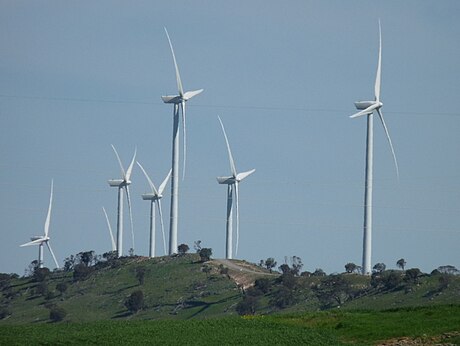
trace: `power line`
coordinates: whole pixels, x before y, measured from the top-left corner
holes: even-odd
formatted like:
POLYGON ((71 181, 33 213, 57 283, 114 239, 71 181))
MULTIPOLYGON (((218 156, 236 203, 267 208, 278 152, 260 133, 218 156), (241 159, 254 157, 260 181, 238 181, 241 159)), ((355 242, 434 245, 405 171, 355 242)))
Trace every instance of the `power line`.
MULTIPOLYGON (((14 95, 0 94, 0 97, 5 98, 39 100, 58 101, 71 102, 94 103, 128 104, 154 105, 159 106, 164 104, 160 102, 134 100, 117 100, 89 98, 58 97, 40 96, 14 95)), ((342 113, 346 114, 352 110, 348 109, 339 109, 317 108, 296 107, 276 106, 265 106, 243 105, 228 105, 194 104, 189 107, 198 108, 213 108, 236 109, 267 110, 292 111, 317 112, 327 112, 342 113)), ((459 117, 460 113, 444 112, 427 112, 405 111, 386 111, 386 113, 393 114, 399 114, 425 116, 431 116, 435 115, 440 116, 446 116, 459 117)))

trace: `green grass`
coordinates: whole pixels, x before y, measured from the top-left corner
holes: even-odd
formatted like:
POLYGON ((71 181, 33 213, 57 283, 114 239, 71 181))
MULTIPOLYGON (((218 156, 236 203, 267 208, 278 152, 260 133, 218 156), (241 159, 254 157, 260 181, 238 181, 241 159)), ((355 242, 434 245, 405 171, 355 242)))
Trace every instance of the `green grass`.
MULTIPOLYGON (((315 345, 373 345, 381 341, 404 336, 426 340, 448 332, 460 332, 460 305, 380 311, 368 311, 344 312, 340 311, 248 317, 231 317, 207 319, 138 321, 101 321, 89 323, 71 323, 12 325, 0 325, 0 344, 11 345, 40 344, 66 345, 71 344, 102 344, 125 345, 145 344, 172 345, 180 344, 195 345, 278 345, 282 344, 315 345)), ((450 343, 459 342, 458 338, 449 339, 450 343)))

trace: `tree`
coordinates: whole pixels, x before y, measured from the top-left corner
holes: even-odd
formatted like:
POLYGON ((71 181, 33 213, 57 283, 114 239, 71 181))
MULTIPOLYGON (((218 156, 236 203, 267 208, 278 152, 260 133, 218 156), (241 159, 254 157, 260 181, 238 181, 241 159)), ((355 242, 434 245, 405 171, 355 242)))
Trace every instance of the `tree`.
POLYGON ((276 267, 277 263, 274 258, 270 257, 265 260, 264 265, 270 272, 271 273, 273 268, 276 267))
POLYGON ((329 307, 333 305, 333 303, 340 305, 349 298, 349 294, 350 288, 348 282, 340 275, 331 275, 322 280, 320 284, 316 286, 315 291, 317 297, 323 305, 329 307))
POLYGON ((108 262, 112 262, 110 261, 117 259, 118 255, 117 257, 117 252, 115 251, 108 251, 110 252, 103 253, 102 257, 108 262))
POLYGON ((404 258, 400 258, 402 259, 399 259, 396 263, 398 267, 399 268, 403 270, 403 272, 406 265, 406 260, 405 262, 404 258))
POLYGON ((61 295, 63 295, 63 293, 67 291, 68 286, 65 282, 61 282, 56 285, 56 290, 60 292, 61 295))
POLYGON ((444 265, 446 266, 441 266, 436 269, 442 274, 455 275, 459 275, 460 273, 460 272, 455 266, 451 265, 444 265))
POLYGON ((198 240, 194 242, 194 248, 197 254, 198 253, 199 253, 202 248, 201 245, 201 240, 198 240))
POLYGON ((50 309, 49 318, 54 322, 58 322, 63 320, 67 314, 67 312, 61 307, 60 307, 55 306, 50 309))
POLYGON ((46 281, 46 280, 50 275, 50 271, 48 268, 44 267, 45 268, 36 268, 33 275, 33 279, 37 282, 41 282, 46 281))
POLYGON ((381 273, 385 271, 386 267, 387 266, 383 263, 379 263, 375 264, 373 268, 374 272, 379 273, 381 273))
POLYGON ((318 276, 323 277, 321 276, 326 276, 326 274, 321 268, 317 268, 311 275, 312 276, 318 276))
POLYGON ((405 273, 404 281, 411 283, 415 283, 414 284, 418 282, 418 278, 421 274, 421 271, 417 268, 411 268, 413 269, 408 269, 405 273))
POLYGON ((87 251, 78 253, 77 256, 79 263, 83 264, 87 267, 91 266, 95 260, 95 252, 91 250, 92 251, 87 251))
POLYGON ((391 271, 388 275, 384 275, 381 280, 385 288, 389 290, 397 288, 401 283, 402 282, 402 278, 400 273, 393 271, 391 271))
POLYGON ((189 250, 189 246, 186 244, 180 244, 178 247, 178 251, 180 255, 185 255, 189 250))
POLYGON ((284 274, 292 271, 291 270, 291 269, 288 264, 281 264, 283 265, 279 266, 279 270, 284 274))
POLYGON ((143 285, 145 280, 145 275, 147 271, 145 267, 136 267, 135 269, 135 273, 136 277, 139 282, 139 285, 143 285))
POLYGON ((272 284, 272 282, 270 279, 266 278, 260 278, 255 280, 254 287, 261 291, 264 294, 269 292, 271 288, 272 284))
POLYGON ((281 309, 287 307, 296 303, 296 297, 294 293, 295 291, 285 286, 281 286, 278 291, 275 292, 272 297, 271 302, 272 304, 281 309))
POLYGON ((357 265, 351 262, 350 262, 345 265, 345 269, 347 273, 352 273, 356 271, 357 269, 357 265))
POLYGON ((198 253, 200 257, 202 263, 203 262, 209 261, 212 255, 212 249, 210 248, 201 248, 198 253))
POLYGON ((292 272, 295 276, 299 276, 301 269, 303 266, 303 264, 301 258, 297 256, 293 256, 291 260, 292 262, 292 272))
POLYGON ((132 313, 136 313, 144 308, 144 296, 142 291, 141 290, 137 290, 137 291, 132 292, 130 296, 126 299, 125 303, 125 307, 132 313))
POLYGON ((78 264, 74 267, 73 277, 74 281, 78 281, 87 279, 92 272, 92 268, 89 267, 82 263, 78 264))
POLYGON ((236 307, 236 310, 239 315, 254 315, 256 311, 256 309, 258 305, 258 299, 256 296, 250 295, 245 295, 242 301, 239 302, 236 307))
POLYGON ((65 272, 69 272, 69 271, 73 270, 74 266, 75 266, 76 258, 74 255, 70 255, 72 256, 66 258, 64 261, 64 270, 65 272))

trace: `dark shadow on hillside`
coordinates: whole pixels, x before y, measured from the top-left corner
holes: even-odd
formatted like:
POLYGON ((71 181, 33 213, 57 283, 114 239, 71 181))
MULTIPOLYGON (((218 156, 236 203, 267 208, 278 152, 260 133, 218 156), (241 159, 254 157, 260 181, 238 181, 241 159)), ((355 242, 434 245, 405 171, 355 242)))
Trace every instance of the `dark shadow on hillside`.
POLYGON ((185 302, 186 306, 186 309, 193 308, 200 306, 202 306, 202 308, 193 314, 187 319, 189 319, 193 318, 202 313, 212 306, 212 305, 224 303, 229 301, 235 298, 241 296, 238 294, 233 296, 232 296, 213 302, 193 301, 187 301, 185 302))
POLYGON ((133 314, 129 311, 123 310, 124 311, 120 311, 114 316, 110 318, 113 319, 124 318, 132 315, 133 314))
POLYGON ((121 288, 115 291, 105 291, 103 292, 104 296, 105 294, 109 295, 114 294, 118 294, 128 289, 134 288, 135 287, 139 287, 138 283, 133 285, 121 288))

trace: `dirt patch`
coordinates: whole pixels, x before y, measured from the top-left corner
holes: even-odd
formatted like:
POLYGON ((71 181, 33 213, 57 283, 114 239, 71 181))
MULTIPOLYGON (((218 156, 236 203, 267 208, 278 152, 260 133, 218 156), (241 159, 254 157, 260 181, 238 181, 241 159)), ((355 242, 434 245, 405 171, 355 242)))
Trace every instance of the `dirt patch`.
POLYGON ((382 342, 377 345, 379 346, 455 346, 459 344, 455 342, 453 343, 448 341, 454 338, 456 339, 460 337, 460 332, 451 332, 449 333, 445 333, 439 336, 429 337, 425 336, 416 338, 405 337, 390 339, 382 342))

